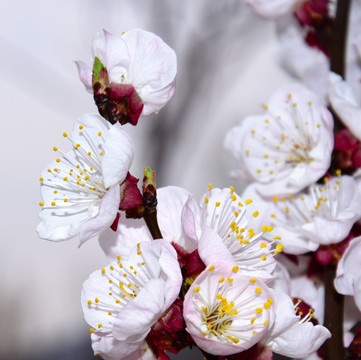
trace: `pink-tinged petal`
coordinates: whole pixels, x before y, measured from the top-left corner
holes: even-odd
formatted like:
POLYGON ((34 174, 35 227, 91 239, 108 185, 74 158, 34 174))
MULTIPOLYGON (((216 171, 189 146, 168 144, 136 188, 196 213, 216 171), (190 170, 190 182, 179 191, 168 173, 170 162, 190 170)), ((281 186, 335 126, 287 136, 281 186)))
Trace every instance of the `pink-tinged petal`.
POLYGON ((137 342, 143 340, 149 332, 152 326, 160 317, 165 310, 164 301, 165 291, 163 279, 150 279, 142 290, 133 301, 129 302, 122 310, 114 322, 113 335, 117 340, 122 341, 137 342))
POLYGON ((108 133, 108 136, 104 145, 104 157, 102 161, 102 169, 104 184, 106 188, 107 188, 113 185, 122 183, 126 177, 134 157, 134 145, 130 136, 122 129, 120 124, 118 123, 111 127, 108 133))
POLYGON ((200 227, 199 210, 198 206, 195 202, 193 197, 190 197, 186 203, 183 209, 182 214, 182 225, 185 236, 189 243, 184 249, 188 250, 193 251, 197 248, 198 241, 201 231, 200 227))
POLYGON ((219 261, 219 259, 227 263, 236 265, 231 252, 227 248, 223 241, 217 233, 212 229, 205 225, 202 228, 202 234, 199 240, 198 249, 199 254, 206 266, 211 265, 219 261))
POLYGON ((128 74, 127 81, 133 85, 142 99, 144 106, 142 115, 146 116, 158 111, 170 100, 174 93, 175 85, 175 78, 177 70, 177 61, 175 52, 159 37, 153 33, 138 29, 133 29, 122 36, 127 45, 131 60, 128 74))
POLYGON ((91 68, 82 61, 75 61, 78 71, 80 80, 82 81, 85 86, 87 91, 91 93, 93 92, 92 85, 92 72, 91 68))
POLYGON ((302 321, 300 316, 295 316, 294 304, 289 296, 280 292, 272 291, 274 301, 275 311, 276 311, 274 324, 263 341, 263 343, 270 347, 275 352, 285 356, 300 358, 307 357, 313 353, 323 344, 325 340, 331 337, 331 333, 324 327, 320 325, 314 326, 310 321, 302 321))
POLYGON ((330 101, 332 106, 343 122, 350 130, 354 136, 360 140, 361 138, 361 127, 360 123, 361 113, 361 107, 359 103, 358 103, 350 86, 346 81, 344 81, 340 75, 330 72, 330 82, 329 95, 330 101))
POLYGON ((281 16, 292 12, 294 6, 298 0, 245 0, 245 3, 253 9, 255 13, 262 17, 269 19, 275 19, 281 17, 281 16))
POLYGON ((164 239, 165 239, 171 243, 176 243, 182 247, 188 252, 191 252, 195 250, 197 246, 196 238, 190 236, 195 234, 188 235, 184 230, 185 226, 187 230, 191 221, 196 221, 195 225, 199 223, 199 211, 198 206, 193 197, 187 190, 178 187, 168 186, 157 190, 158 203, 157 210, 157 216, 160 229, 164 239))
POLYGON ((133 343, 118 341, 110 334, 104 335, 91 334, 91 338, 92 342, 92 347, 95 355, 99 355, 102 359, 107 360, 114 360, 129 359, 127 358, 134 359, 133 354, 140 354, 141 348, 144 343, 133 343))
MULTIPOLYGON (((118 210, 120 199, 120 188, 118 184, 108 189, 100 204, 99 212, 94 218, 92 215, 91 219, 84 224, 80 232, 80 246, 86 241, 91 238, 97 235, 104 229, 110 227, 116 217, 118 210)), ((91 209, 88 210, 91 211, 91 209)))
POLYGON ((111 82, 115 82, 122 83, 122 75, 126 75, 130 62, 130 58, 128 48, 125 42, 121 37, 114 35, 110 33, 105 30, 100 30, 95 36, 93 40, 92 51, 92 62, 96 56, 98 57, 108 70, 109 77, 111 82))
POLYGON ((355 286, 359 286, 359 280, 361 277, 360 268, 361 270, 361 236, 355 238, 350 242, 348 247, 338 264, 337 269, 336 278, 334 282, 336 290, 340 293, 346 295, 355 295, 355 286))

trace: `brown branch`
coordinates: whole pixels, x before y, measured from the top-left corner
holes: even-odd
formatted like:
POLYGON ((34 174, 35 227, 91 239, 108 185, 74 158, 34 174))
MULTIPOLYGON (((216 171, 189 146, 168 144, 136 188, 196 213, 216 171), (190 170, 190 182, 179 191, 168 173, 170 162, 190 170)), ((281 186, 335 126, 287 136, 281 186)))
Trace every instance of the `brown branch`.
POLYGON ((324 326, 330 330, 332 337, 326 341, 323 347, 323 356, 325 360, 341 360, 345 359, 345 354, 343 342, 343 316, 344 296, 336 292, 334 285, 334 281, 336 273, 336 267, 332 265, 327 265, 324 269, 325 297, 325 307, 324 326))

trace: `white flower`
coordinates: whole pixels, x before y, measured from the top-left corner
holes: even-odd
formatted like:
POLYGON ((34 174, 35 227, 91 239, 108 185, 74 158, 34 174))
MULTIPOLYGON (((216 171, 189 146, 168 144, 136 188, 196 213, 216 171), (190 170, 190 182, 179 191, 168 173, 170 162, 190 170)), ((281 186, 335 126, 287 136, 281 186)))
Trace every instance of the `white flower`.
POLYGON ((336 278, 334 282, 336 290, 340 293, 346 295, 350 295, 354 296, 356 304, 360 311, 361 311, 361 243, 361 237, 357 237, 351 240, 349 245, 338 264, 337 269, 336 278))
POLYGON ((188 291, 184 301, 184 316, 186 323, 186 329, 192 336, 198 346, 209 353, 223 356, 237 353, 247 349, 259 342, 273 323, 274 319, 272 297, 270 291, 262 281, 241 274, 236 267, 232 269, 227 263, 218 263, 210 266, 198 276, 188 291))
POLYGON ((274 211, 271 215, 270 219, 271 223, 282 238, 285 252, 293 254, 302 254, 310 251, 314 251, 321 245, 327 245, 340 242, 346 238, 353 225, 361 216, 361 197, 355 180, 349 176, 342 176, 330 179, 325 185, 314 185, 310 187, 308 193, 303 193, 283 199, 274 198, 274 211))
POLYGON ((76 122, 70 139, 66 133, 62 134, 71 141, 73 148, 70 152, 64 153, 54 146, 54 150, 60 154, 41 174, 41 192, 43 200, 40 204, 42 208, 40 215, 42 221, 37 228, 40 238, 57 241, 68 239, 80 234, 80 245, 112 224, 116 217, 121 197, 121 190, 120 185, 125 179, 133 159, 134 147, 132 140, 121 128, 120 124, 111 125, 98 115, 86 114, 79 118, 76 122))
MULTIPOLYGON (((173 96, 175 89, 175 79, 177 68, 177 62, 175 53, 161 38, 154 34, 140 29, 135 29, 126 32, 121 36, 116 36, 104 30, 98 32, 95 36, 93 42, 91 64, 93 64, 94 58, 97 56, 107 69, 110 81, 116 84, 131 84, 135 89, 142 101, 144 107, 141 115, 146 116, 158 112, 173 96)), ((92 68, 81 61, 77 63, 80 78, 89 92, 93 93, 92 86, 92 68)))
POLYGON ((351 87, 347 82, 343 80, 341 76, 335 73, 331 72, 330 75, 329 98, 332 106, 337 113, 340 118, 343 122, 349 129, 354 136, 360 140, 361 140, 361 126, 360 122, 361 116, 361 104, 357 100, 351 87))
POLYGON ((295 306, 288 295, 270 289, 260 279, 244 276, 236 267, 231 268, 229 264, 219 262, 210 266, 198 276, 187 293, 184 302, 184 316, 187 326, 186 330, 190 333, 198 346, 205 351, 215 355, 229 355, 241 352, 248 349, 259 342, 269 347, 275 352, 292 357, 306 357, 318 349, 331 334, 327 329, 320 325, 314 326, 308 321, 313 317, 311 309, 305 316, 296 313, 297 303, 295 306))
POLYGON ((264 233, 270 234, 274 228, 258 221, 262 217, 257 209, 257 204, 250 199, 243 200, 235 193, 233 188, 227 189, 210 189, 210 190, 206 193, 201 202, 201 217, 202 231, 199 241, 198 251, 200 256, 206 265, 214 264, 219 258, 223 261, 237 265, 243 273, 265 279, 270 277, 276 265, 273 255, 281 252, 283 245, 279 244, 273 249, 272 244, 281 239, 275 235, 271 241, 265 240, 264 233))
MULTIPOLYGON (((187 190, 178 187, 170 186, 157 189, 157 216, 159 227, 164 239, 171 243, 175 243, 180 246, 187 252, 192 252, 197 248, 198 242, 196 234, 191 234, 195 226, 199 227, 199 208, 193 197, 187 190)), ((110 260, 112 260, 118 255, 122 256, 127 254, 130 248, 142 239, 142 241, 153 241, 152 237, 143 219, 126 219, 122 216, 119 221, 117 231, 106 230, 99 236, 100 245, 110 260)))
POLYGON ((231 175, 244 182, 255 182, 255 188, 262 196, 293 194, 301 190, 324 175, 329 166, 333 147, 333 122, 332 115, 321 103, 316 95, 301 85, 294 84, 280 88, 271 98, 269 103, 265 106, 267 110, 264 115, 260 115, 248 117, 238 126, 230 130, 225 139, 225 146, 233 155, 237 159, 240 170, 233 171, 231 175))
POLYGON ((127 258, 123 260, 120 256, 105 268, 94 272, 84 284, 81 299, 85 319, 91 327, 93 347, 95 354, 99 354, 105 359, 122 359, 131 354, 138 351, 145 346, 144 341, 151 328, 175 300, 178 296, 182 281, 182 277, 178 263, 176 253, 170 244, 163 240, 155 240, 151 242, 138 243, 130 252, 127 258))

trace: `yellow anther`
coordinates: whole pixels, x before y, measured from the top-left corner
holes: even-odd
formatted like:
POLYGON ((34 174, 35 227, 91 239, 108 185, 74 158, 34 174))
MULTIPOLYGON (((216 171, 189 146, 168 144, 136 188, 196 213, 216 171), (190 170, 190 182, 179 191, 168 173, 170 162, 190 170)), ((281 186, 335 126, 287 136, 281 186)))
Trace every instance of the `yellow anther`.
POLYGON ((257 173, 259 174, 263 171, 261 169, 257 169, 257 173))
POLYGON ((248 280, 252 283, 255 283, 256 281, 256 279, 254 278, 252 278, 248 280))
POLYGON ((220 206, 220 202, 216 202, 215 206, 218 207, 220 206))
POLYGON ((252 133, 254 135, 256 132, 253 128, 251 131, 251 135, 252 133))
POLYGON ((258 217, 259 213, 259 211, 255 211, 252 215, 254 216, 252 217, 258 217))
POLYGON ((216 297, 219 301, 220 300, 222 299, 222 295, 221 294, 217 294, 216 297))
POLYGON ((245 204, 248 205, 252 203, 253 201, 251 199, 247 199, 246 201, 245 199, 245 204))
POLYGON ((54 146, 53 149, 54 151, 58 151, 58 147, 54 146))
POLYGON ((267 226, 265 225, 261 227, 261 231, 263 232, 267 231, 267 226))
POLYGON ((89 150, 88 155, 91 156, 91 152, 89 150))
POLYGON ((110 278, 109 280, 109 284, 112 284, 113 282, 110 278))
POLYGON ((114 268, 111 264, 110 269, 110 270, 114 270, 114 268))
POLYGON ((239 269, 239 265, 238 267, 237 265, 233 267, 232 270, 232 271, 236 273, 236 271, 237 273, 239 269))
POLYGON ((117 260, 120 261, 121 260, 121 256, 117 256, 117 260))
POLYGON ((95 330, 92 328, 90 328, 89 331, 91 334, 94 333, 95 330))
POLYGON ((236 201, 237 199, 236 195, 232 195, 232 201, 236 201))
POLYGON ((253 325, 256 320, 255 316, 254 318, 251 319, 251 324, 253 325))
POLYGON ((100 156, 103 156, 105 154, 102 152, 100 152, 100 156))
POLYGON ((99 329, 102 328, 102 324, 98 324, 98 327, 99 329))
POLYGON ((57 204, 54 202, 55 201, 51 202, 51 206, 55 206, 57 204))
POLYGON ((267 310, 271 305, 271 303, 269 302, 265 302, 264 304, 264 308, 267 310))
POLYGON ((98 136, 101 136, 102 134, 102 132, 98 132, 98 136))
POLYGON ((68 177, 64 177, 63 180, 63 181, 67 181, 68 179, 68 177))
POLYGON ((285 208, 285 212, 287 215, 290 211, 288 207, 285 208))
POLYGON ((88 300, 87 304, 90 305, 92 304, 92 301, 90 300, 88 300))
POLYGON ((266 248, 267 246, 267 244, 263 242, 260 244, 261 249, 262 248, 266 248))
POLYGON ((260 288, 256 288, 255 291, 256 294, 258 294, 262 292, 262 289, 260 288))
POLYGON ((208 204, 209 200, 209 199, 206 195, 205 199, 205 203, 208 204))
POLYGON ((338 168, 335 172, 335 173, 337 176, 341 175, 341 170, 339 169, 338 168))
POLYGON ((63 135, 64 137, 68 137, 68 136, 67 132, 64 132, 63 135))
POLYGON ((267 226, 267 232, 271 232, 273 230, 273 226, 267 226))
MULTIPOLYGON (((61 160, 60 158, 57 158, 56 161, 57 162, 59 163, 61 160)), ((54 169, 54 171, 58 171, 56 170, 54 169)))
POLYGON ((211 191, 213 187, 214 186, 210 183, 208 187, 209 191, 211 191))
POLYGON ((87 175, 83 178, 86 180, 90 179, 89 178, 89 176, 87 175))
POLYGON ((275 218, 277 216, 275 214, 271 214, 270 217, 275 218))
POLYGON ((113 314, 110 312, 108 312, 108 315, 111 316, 113 314))
POLYGON ((269 157, 268 153, 267 155, 266 153, 264 156, 265 159, 268 159, 269 157))
POLYGON ((219 283, 223 283, 225 279, 223 276, 220 280, 218 280, 219 283))
POLYGON ((44 202, 40 201, 42 202, 39 202, 39 206, 44 206, 44 202))
POLYGON ((79 128, 81 130, 84 128, 83 125, 80 125, 79 128))
POLYGON ((234 211, 234 214, 237 218, 239 214, 239 212, 238 211, 234 211))
POLYGON ((69 201, 68 200, 67 198, 64 198, 64 201, 65 203, 69 201))
POLYGON ((137 251, 137 255, 141 255, 143 253, 141 251, 137 251))
POLYGON ((119 266, 119 268, 123 269, 121 268, 123 268, 123 264, 120 263, 119 266))
POLYGON ((230 190, 231 194, 234 193, 235 190, 233 186, 230 186, 230 190))
POLYGON ((268 298, 267 301, 268 302, 271 304, 273 303, 273 300, 270 298, 268 298))
POLYGON ((268 109, 268 105, 264 103, 263 105, 262 103, 262 107, 266 110, 268 109))
POLYGON ((262 255, 260 258, 261 260, 266 261, 267 259, 266 255, 262 255))
POLYGON ((43 182, 44 180, 43 176, 42 178, 41 176, 39 179, 40 182, 43 182))
POLYGON ((256 308, 256 313, 259 314, 263 312, 263 309, 261 308, 256 308))
POLYGON ((201 289, 197 286, 195 286, 194 291, 196 293, 198 293, 200 290, 201 289))
POLYGON ((245 154, 248 155, 250 154, 250 150, 246 149, 248 150, 245 150, 245 154))
POLYGON ((263 325, 266 326, 268 325, 268 320, 266 320, 263 325))
POLYGON ((102 274, 104 274, 106 271, 104 267, 103 269, 101 269, 102 274))
POLYGON ((233 278, 227 278, 227 280, 230 284, 231 283, 233 282, 233 278))
POLYGON ((273 196, 273 201, 278 202, 279 200, 277 196, 273 196))
POLYGON ((211 271, 213 271, 215 269, 214 265, 211 265, 208 270, 211 271))
POLYGON ((324 178, 324 183, 327 183, 329 180, 329 178, 327 177, 324 178))
POLYGON ((279 236, 274 236, 274 240, 281 240, 281 237, 279 236))

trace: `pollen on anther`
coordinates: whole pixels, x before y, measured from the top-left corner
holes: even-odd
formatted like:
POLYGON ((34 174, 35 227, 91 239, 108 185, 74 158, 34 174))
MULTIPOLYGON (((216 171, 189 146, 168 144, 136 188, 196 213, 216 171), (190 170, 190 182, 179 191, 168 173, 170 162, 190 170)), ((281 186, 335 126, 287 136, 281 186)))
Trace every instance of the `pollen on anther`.
POLYGON ((99 299, 97 298, 95 298, 95 302, 98 303, 99 303, 99 299))
POLYGON ((121 260, 121 256, 117 256, 117 260, 120 261, 121 260))
POLYGON ((257 308, 256 311, 257 314, 259 314, 263 312, 263 309, 261 308, 257 308))
POLYGON ((58 149, 58 147, 54 146, 53 149, 55 151, 59 150, 58 149))
POLYGON ((209 191, 211 191, 213 187, 214 186, 210 183, 208 187, 209 191))
POLYGON ((68 135, 65 131, 63 134, 64 137, 68 137, 68 135))
POLYGON ((69 201, 68 200, 67 198, 64 198, 64 201, 65 203, 69 201))
POLYGON ((214 265, 211 265, 208 270, 211 271, 213 271, 215 269, 214 265))
POLYGON ((98 324, 98 327, 99 329, 102 328, 102 324, 98 324))
POLYGON ((220 206, 220 202, 216 202, 215 206, 218 207, 220 206))
POLYGON ((196 293, 198 293, 200 290, 201 289, 197 286, 195 286, 194 291, 196 293))
POLYGON ((92 301, 90 300, 88 300, 87 304, 90 305, 92 304, 92 301))
POLYGON ((246 201, 245 199, 245 204, 248 205, 252 203, 253 201, 251 199, 247 199, 246 201))
POLYGON ((227 280, 230 284, 231 283, 233 282, 233 278, 227 278, 227 280))
POLYGON ((235 190, 233 186, 230 186, 230 190, 231 194, 234 193, 235 190))
POLYGON ((102 152, 100 152, 100 156, 103 156, 105 154, 102 152))
MULTIPOLYGON (((59 163, 61 160, 60 158, 57 158, 56 161, 57 162, 59 163)), ((56 171, 55 168, 54 171, 56 171)))
POLYGON ((252 283, 255 283, 256 281, 256 279, 254 278, 252 278, 248 280, 252 283))
POLYGON ((57 204, 54 202, 55 201, 51 202, 51 206, 55 206, 57 204))
POLYGON ((98 136, 101 136, 102 134, 102 132, 98 132, 98 136))
POLYGON ((89 331, 91 334, 94 333, 95 330, 92 328, 90 328, 89 331))
POLYGON ((252 214, 253 216, 254 217, 258 217, 259 213, 260 212, 256 211, 252 214))
POLYGON ((232 271, 236 273, 236 271, 237 273, 239 269, 239 265, 238 267, 237 265, 233 267, 232 270, 232 271))
POLYGON ((103 269, 101 269, 102 274, 105 274, 106 271, 104 267, 103 269))
POLYGON ((39 202, 39 206, 44 206, 44 202, 39 202))
POLYGON ((260 258, 261 260, 266 261, 267 259, 266 255, 262 255, 260 258))
POLYGON ((258 294, 262 292, 262 289, 260 288, 256 288, 255 290, 255 294, 256 293, 258 294))

